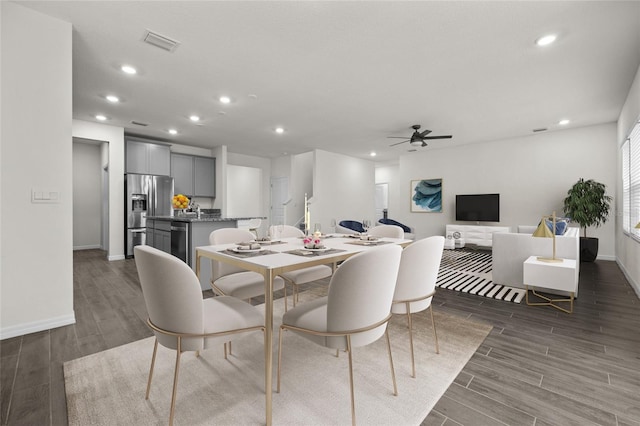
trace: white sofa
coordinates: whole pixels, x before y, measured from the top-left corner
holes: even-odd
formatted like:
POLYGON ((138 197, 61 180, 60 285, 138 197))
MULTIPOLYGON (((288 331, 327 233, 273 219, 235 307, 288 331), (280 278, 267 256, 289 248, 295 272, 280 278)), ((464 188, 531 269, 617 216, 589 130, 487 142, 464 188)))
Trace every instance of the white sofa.
MULTIPOLYGON (((533 237, 532 234, 537 226, 518 226, 518 233, 494 233, 493 238, 492 261, 493 262, 492 279, 494 283, 520 288, 524 288, 523 277, 523 263, 531 255, 551 257, 552 253, 552 239, 533 237)), ((579 249, 580 245, 579 228, 575 227, 569 227, 564 235, 556 236, 556 258, 576 259, 576 286, 578 281, 579 269, 579 249)), ((577 290, 575 296, 579 296, 577 290)))

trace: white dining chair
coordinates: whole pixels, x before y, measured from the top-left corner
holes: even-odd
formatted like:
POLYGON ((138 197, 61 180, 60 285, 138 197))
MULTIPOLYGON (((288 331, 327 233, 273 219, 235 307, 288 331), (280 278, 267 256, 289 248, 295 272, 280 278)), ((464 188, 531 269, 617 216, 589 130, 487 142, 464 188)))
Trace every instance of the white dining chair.
MULTIPOLYGON (((264 277, 259 273, 242 269, 227 263, 212 260, 211 263, 212 272, 211 277, 211 286, 214 292, 218 295, 224 295, 236 297, 244 300, 259 296, 264 295, 264 277)), ((209 241, 211 245, 240 243, 241 242, 248 242, 255 239, 254 234, 247 230, 235 228, 223 228, 213 231, 209 236, 209 241)), ((273 284, 273 291, 284 290, 285 312, 287 309, 287 298, 284 280, 279 277, 275 277, 273 284)))
MULTIPOLYGON (((279 275, 292 286, 292 292, 293 306, 295 307, 299 299, 299 287, 300 285, 326 278, 331 276, 334 268, 327 265, 319 265, 284 273, 279 275)), ((269 235, 273 238, 293 238, 299 238, 304 237, 304 232, 296 227, 288 225, 272 225, 269 229, 269 235)))
POLYGON ((195 350, 198 357, 200 351, 221 343, 230 341, 231 336, 237 337, 241 334, 262 330, 264 335, 264 321, 262 313, 257 309, 244 301, 228 296, 203 299, 199 280, 192 269, 185 263, 176 257, 147 245, 139 245, 134 248, 134 255, 143 295, 148 315, 147 323, 155 335, 155 340, 145 398, 149 399, 151 385, 158 346, 158 343, 176 351, 176 358, 169 419, 169 424, 173 425, 181 353, 195 350))
POLYGON ((258 231, 261 226, 262 222, 263 221, 259 218, 252 218, 254 219, 250 219, 247 223, 248 229, 253 233, 256 238, 258 238, 258 231))
POLYGON ((440 353, 432 306, 432 300, 435 293, 435 287, 444 247, 444 236, 433 236, 412 243, 403 250, 391 312, 395 314, 403 314, 407 316, 412 367, 412 377, 416 377, 413 340, 412 314, 429 309, 432 322, 436 353, 440 353))
POLYGON ((392 225, 378 225, 373 227, 372 227, 367 231, 367 235, 383 238, 385 237, 389 238, 393 238, 404 239, 404 230, 400 226, 392 225))
MULTIPOLYGON (((384 335, 386 339, 394 391, 394 395, 398 395, 387 325, 391 316, 390 312, 402 250, 399 245, 388 245, 354 255, 345 261, 336 271, 332 277, 327 296, 300 305, 284 314, 279 334, 278 355, 277 392, 280 392, 283 343, 284 331, 292 331, 320 345, 338 350, 344 350, 348 353, 352 424, 356 425, 355 409, 352 354, 353 348, 367 345, 376 341, 384 335)), ((302 371, 314 365, 306 365, 302 359, 296 366, 302 371)))

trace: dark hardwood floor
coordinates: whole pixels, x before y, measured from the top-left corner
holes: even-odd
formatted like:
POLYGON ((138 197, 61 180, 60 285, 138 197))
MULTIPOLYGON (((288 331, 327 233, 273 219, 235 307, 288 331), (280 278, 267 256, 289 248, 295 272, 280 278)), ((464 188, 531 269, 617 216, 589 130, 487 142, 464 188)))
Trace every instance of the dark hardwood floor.
MULTIPOLYGON (((548 307, 532 307, 442 290, 435 296, 434 309, 491 323, 493 330, 422 424, 427 425, 586 425, 640 425, 640 302, 615 262, 598 261, 581 265, 579 298, 573 315, 569 315, 548 307)), ((67 425, 65 394, 62 365, 66 361, 141 339, 152 335, 145 324, 146 312, 133 260, 108 262, 104 252, 96 250, 74 252, 74 306, 77 324, 1 341, 0 416, 2 425, 67 425)))

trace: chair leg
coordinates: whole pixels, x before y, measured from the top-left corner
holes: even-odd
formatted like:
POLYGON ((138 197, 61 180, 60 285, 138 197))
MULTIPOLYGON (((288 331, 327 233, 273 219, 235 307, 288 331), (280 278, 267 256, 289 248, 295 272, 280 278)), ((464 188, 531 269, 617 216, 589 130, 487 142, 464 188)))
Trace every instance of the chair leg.
POLYGON ((286 285, 286 281, 285 284, 283 288, 284 294, 284 300, 285 314, 288 310, 287 295, 286 285))
POLYGON ((437 334, 436 329, 435 321, 434 319, 432 305, 429 306, 430 311, 433 328, 434 336, 435 339, 436 353, 439 354, 439 346, 437 334))
POLYGON ((388 329, 388 327, 385 331, 386 338, 388 350, 392 379, 394 391, 394 396, 397 396, 398 394, 396 380, 394 368, 392 357, 390 341, 388 329))
POLYGON ((148 382, 145 398, 147 400, 149 399, 150 387, 151 385, 154 368, 157 351, 158 343, 157 337, 155 340, 154 347, 151 364, 149 373, 148 382))
POLYGON ((281 326, 279 332, 278 350, 277 371, 277 387, 276 392, 280 394, 281 372, 281 362, 282 346, 282 342, 284 330, 281 326))
POLYGON ((347 348, 349 363, 349 378, 350 386, 351 406, 352 422, 352 426, 356 425, 355 409, 354 392, 353 374, 352 351, 350 337, 351 336, 347 335, 347 348))
POLYGON ((414 351, 413 339, 412 328, 412 318, 410 310, 409 302, 407 302, 406 305, 407 317, 409 332, 410 350, 412 366, 412 377, 415 378, 416 376, 415 366, 414 351))
POLYGON ((228 359, 227 356, 227 342, 225 342, 224 345, 224 356, 225 360, 228 359))
POLYGON ((176 360, 174 376, 174 382, 173 387, 171 404, 170 411, 169 425, 172 426, 174 417, 177 388, 179 370, 179 366, 181 354, 181 338, 182 337, 178 336, 178 343, 176 353, 176 360))

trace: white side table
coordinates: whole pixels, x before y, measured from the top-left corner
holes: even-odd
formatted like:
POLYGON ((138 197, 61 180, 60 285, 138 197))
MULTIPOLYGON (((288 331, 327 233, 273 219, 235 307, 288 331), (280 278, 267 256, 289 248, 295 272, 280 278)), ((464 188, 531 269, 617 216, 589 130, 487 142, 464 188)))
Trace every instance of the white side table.
POLYGON ((567 313, 573 313, 573 306, 574 296, 577 290, 577 277, 576 260, 564 258, 562 262, 552 263, 537 260, 537 256, 531 256, 524 262, 523 269, 523 281, 525 285, 526 293, 526 301, 527 305, 536 306, 551 306, 567 313), (570 298, 557 299, 548 297, 540 294, 535 291, 536 287, 554 290, 559 290, 569 292, 570 298), (546 301, 544 302, 529 302, 529 290, 536 296, 546 301), (556 304, 559 302, 569 302, 570 308, 566 309, 556 304), (530 286, 535 287, 529 289, 530 286))

